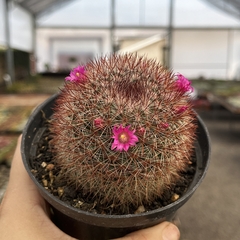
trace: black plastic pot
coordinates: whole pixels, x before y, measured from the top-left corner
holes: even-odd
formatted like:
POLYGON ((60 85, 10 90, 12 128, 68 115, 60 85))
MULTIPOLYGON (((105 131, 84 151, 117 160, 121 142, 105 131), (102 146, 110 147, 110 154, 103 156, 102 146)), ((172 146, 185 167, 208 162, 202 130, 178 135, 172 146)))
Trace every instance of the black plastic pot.
POLYGON ((210 146, 209 134, 202 120, 198 117, 198 125, 196 147, 197 167, 195 176, 187 192, 176 201, 164 207, 151 211, 139 214, 117 215, 104 215, 91 213, 80 210, 68 205, 52 195, 36 180, 31 171, 32 168, 31 157, 35 155, 38 141, 41 137, 44 130, 42 116, 42 110, 48 119, 53 114, 52 109, 54 102, 58 95, 56 94, 37 107, 31 116, 23 132, 23 135, 21 149, 23 161, 26 169, 32 179, 38 188, 41 194, 48 204, 53 222, 61 229, 68 234, 76 238, 85 240, 92 239, 110 239, 120 237, 137 230, 155 225, 166 220, 172 221, 171 220, 176 212, 192 195, 198 187, 204 178, 209 164, 210 146))

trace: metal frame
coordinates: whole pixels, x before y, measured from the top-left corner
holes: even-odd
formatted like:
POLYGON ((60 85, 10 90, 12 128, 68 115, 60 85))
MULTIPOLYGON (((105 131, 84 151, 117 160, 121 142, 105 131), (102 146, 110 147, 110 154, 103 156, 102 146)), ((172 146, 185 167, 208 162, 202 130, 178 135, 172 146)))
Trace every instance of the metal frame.
MULTIPOLYGON (((5 14, 6 25, 7 45, 7 53, 6 57, 8 73, 10 74, 12 81, 14 81, 14 63, 12 54, 12 50, 10 46, 9 23, 8 14, 9 10, 8 7, 8 3, 13 2, 19 5, 28 11, 33 15, 33 22, 34 20, 33 29, 33 34, 34 36, 36 28, 45 28, 40 26, 36 26, 36 18, 53 11, 68 4, 74 0, 5 0, 6 5, 5 14)), ((166 29, 166 26, 116 26, 115 21, 115 0, 111 0, 111 23, 109 27, 87 26, 81 26, 81 29, 106 29, 110 30, 111 41, 112 45, 112 49, 113 53, 116 49, 115 42, 115 29, 129 29, 133 28, 144 29, 166 29)), ((208 3, 215 7, 236 17, 240 18, 240 0, 202 0, 208 3)), ((175 0, 170 0, 169 9, 169 16, 168 37, 168 66, 171 67, 172 30, 173 28, 172 24, 173 16, 173 12, 175 0)), ((80 28, 73 26, 68 26, 67 29, 76 28, 80 28)), ((193 28, 182 28, 191 30, 193 28)), ((46 27, 51 29, 51 26, 46 27)), ((209 29, 207 28, 203 28, 204 30, 209 29)), ((63 29, 67 27, 61 27, 63 29)), ((35 41, 35 35, 33 40, 35 41)), ((58 28, 57 26, 53 28, 58 28)), ((141 3, 144 5, 144 2, 141 3)), ((34 47, 35 52, 35 46, 34 47)))
MULTIPOLYGON (((67 4, 74 0, 14 0, 12 1, 18 4, 27 10, 31 13, 32 13, 34 17, 38 17, 42 15, 46 14, 53 11, 57 8, 65 6, 67 4)), ((7 0, 10 1, 12 0, 7 0)))
POLYGON ((225 12, 238 18, 240 18, 240 0, 202 0, 221 10, 225 12))
POLYGON ((6 56, 7 74, 9 75, 10 79, 10 84, 12 84, 15 80, 14 62, 13 49, 11 48, 10 41, 10 28, 9 11, 9 7, 8 0, 5 1, 4 17, 5 21, 5 25, 6 43, 6 56))
MULTIPOLYGON (((12 0, 16 3, 17 3, 30 12, 36 17, 37 17, 43 14, 48 13, 55 10, 55 9, 70 3, 70 2, 74 0, 12 0)), ((221 10, 237 17, 240 18, 240 0, 202 0, 216 7, 221 10)), ((6 0, 9 1, 13 1, 11 0, 6 0)))

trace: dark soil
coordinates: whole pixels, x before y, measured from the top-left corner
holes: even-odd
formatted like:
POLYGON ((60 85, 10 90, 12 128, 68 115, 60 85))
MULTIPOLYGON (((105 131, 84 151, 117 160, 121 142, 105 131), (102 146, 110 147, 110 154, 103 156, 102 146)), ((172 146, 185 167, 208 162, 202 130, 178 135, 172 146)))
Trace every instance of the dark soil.
POLYGON ((180 180, 172 188, 167 190, 164 194, 162 198, 157 199, 149 205, 141 206, 137 208, 130 208, 130 212, 125 213, 120 211, 117 207, 112 206, 103 206, 97 201, 89 195, 85 196, 79 191, 77 191, 72 187, 67 186, 67 183, 61 180, 60 176, 61 174, 61 169, 54 165, 52 158, 52 153, 49 147, 49 141, 51 140, 49 136, 49 131, 46 123, 45 131, 42 136, 38 145, 36 156, 32 160, 32 172, 38 181, 42 184, 44 188, 58 198, 70 205, 77 208, 94 213, 105 214, 119 215, 124 214, 131 214, 144 212, 156 209, 167 205, 175 201, 179 198, 186 192, 194 177, 196 170, 196 158, 194 155, 189 163, 188 168, 183 172, 181 174, 180 180))

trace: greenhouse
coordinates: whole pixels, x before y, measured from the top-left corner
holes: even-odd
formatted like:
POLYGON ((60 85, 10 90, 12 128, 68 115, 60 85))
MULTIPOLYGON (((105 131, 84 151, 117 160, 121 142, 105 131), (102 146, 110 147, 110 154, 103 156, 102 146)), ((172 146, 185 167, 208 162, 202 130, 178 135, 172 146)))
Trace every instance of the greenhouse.
MULTIPOLYGON (((150 152, 151 159, 162 158, 164 149, 168 157, 171 150, 175 156, 182 155, 189 151, 181 144, 181 154, 174 152, 175 146, 186 138, 185 133, 194 129, 194 142, 188 139, 187 144, 194 144, 194 157, 188 161, 188 169, 179 171, 190 173, 192 182, 201 180, 208 169, 205 179, 189 201, 170 219, 180 231, 182 240, 240 240, 239 218, 240 212, 239 203, 240 193, 239 188, 240 120, 240 0, 6 0, 0 0, 0 208, 6 204, 4 193, 11 187, 11 178, 23 176, 15 187, 16 194, 13 208, 29 215, 34 209, 39 210, 34 206, 25 208, 21 200, 28 196, 24 186, 25 172, 17 171, 12 167, 20 156, 14 153, 17 145, 19 150, 20 143, 17 139, 23 134, 22 149, 27 141, 32 141, 28 150, 36 155, 38 159, 42 158, 42 151, 37 152, 36 142, 46 133, 48 125, 53 119, 46 114, 56 109, 55 105, 45 112, 38 106, 46 106, 47 100, 55 101, 64 88, 72 96, 77 92, 77 98, 72 103, 69 96, 60 98, 57 106, 68 106, 64 116, 59 113, 54 117, 60 121, 72 120, 74 128, 72 141, 66 141, 60 149, 69 149, 69 145, 76 139, 90 146, 89 140, 82 141, 90 130, 94 132, 92 136, 106 137, 112 127, 114 134, 109 137, 113 144, 102 148, 102 154, 110 154, 109 160, 112 164, 108 170, 93 171, 92 178, 99 172, 115 182, 111 169, 118 160, 111 151, 120 150, 120 154, 138 159, 133 163, 144 168, 137 151, 132 150, 141 140, 150 135, 155 137, 150 148, 141 147, 141 151, 150 152), (118 122, 118 127, 96 115, 102 112, 110 115, 107 111, 121 112, 118 117, 114 112, 113 120, 119 121, 119 117, 125 111, 125 107, 135 111, 131 104, 142 96, 149 76, 159 76, 148 61, 143 75, 134 69, 118 76, 122 83, 115 88, 110 88, 107 97, 97 101, 102 92, 106 93, 102 79, 111 79, 107 67, 103 63, 113 56, 113 65, 116 56, 126 56, 125 53, 145 57, 139 59, 152 59, 153 66, 161 64, 163 75, 162 79, 172 79, 164 85, 168 87, 164 92, 158 84, 153 85, 153 95, 144 95, 143 105, 150 102, 147 110, 131 116, 131 121, 138 121, 143 116, 147 118, 145 126, 131 130, 131 124, 124 120, 124 124, 118 122), (101 87, 97 94, 91 95, 95 89, 90 89, 88 97, 84 98, 80 86, 85 84, 87 65, 89 70, 89 79, 96 84, 96 88, 101 87), (120 105, 122 99, 127 98, 125 105, 119 110, 110 107, 115 89, 125 96, 114 103, 120 105), (32 129, 33 135, 26 136, 26 129, 30 121, 44 124, 40 130, 32 129), (87 106, 96 100, 91 110, 95 111, 90 121, 84 124, 87 106), (156 124, 156 135, 146 132, 155 126, 155 119, 167 117, 171 120, 156 124), (91 63, 100 59, 105 71, 92 69, 91 63), (209 157, 211 151, 210 167, 206 162, 196 167, 196 159, 209 157), (191 110, 186 122, 181 121, 181 114, 191 110), (152 110, 155 102, 159 103, 153 115, 148 108, 152 110), (66 88, 75 82, 80 83, 79 87, 66 88), (143 82, 142 86, 134 85, 137 79, 143 82), (182 98, 178 101, 174 94, 175 90, 182 98), (125 84, 131 77, 130 73, 134 73, 129 85, 125 84), (100 106, 106 100, 109 108, 100 106), (159 140, 162 136, 167 136, 164 143, 159 140), (32 115, 40 111, 34 121, 32 115), (160 150, 153 153, 149 151, 156 148, 160 150), (133 96, 135 101, 127 103, 133 96), (107 129, 105 133, 99 133, 103 129, 107 129), (174 141, 170 138, 178 134, 174 141), (77 115, 71 113, 78 109, 77 115), (170 125, 176 120, 176 125, 170 125), (86 127, 80 130, 80 125, 86 127), (169 134, 169 129, 175 130, 169 134), (192 120, 193 115, 198 117, 192 120)), ((179 203, 182 196, 189 196, 193 193, 183 188, 184 176, 181 184, 176 186, 172 195, 166 190, 170 204, 166 201, 155 202, 147 209, 141 204, 129 214, 129 219, 136 219, 134 215, 143 214, 143 219, 147 221, 147 213, 152 211, 151 206, 159 204, 163 208, 179 203)), ((51 191, 60 199, 69 189, 62 186, 53 189, 53 182, 59 177, 54 175, 54 164, 49 163, 48 155, 39 165, 42 172, 38 175, 47 194, 51 191)), ((122 185, 132 185, 130 194, 120 195, 121 199, 133 199, 133 193, 140 185, 133 183, 135 175, 128 174, 130 180, 122 185)), ((79 195, 73 202, 74 207, 81 208, 83 204, 89 205, 91 216, 100 213, 95 211, 96 203, 86 204, 79 195)), ((91 140, 95 145, 81 155, 87 166, 92 160, 85 161, 85 157, 96 146, 103 146, 109 139, 100 144, 95 144, 95 139, 91 140)), ((79 154, 81 145, 77 143, 65 159, 69 160, 73 154, 79 154)), ((135 172, 145 180, 145 170, 152 173, 152 166, 135 172)), ((116 205, 112 204, 105 208, 101 208, 101 215, 111 212, 116 205)), ((10 229, 3 224, 0 217, 0 232, 10 229)), ((40 220, 41 226, 38 237, 47 232, 40 220)), ((70 172, 74 162, 59 172, 70 172)), ((139 197, 150 186, 143 183, 139 197)), ((120 176, 127 161, 121 159, 120 176)), ((59 127, 56 131, 60 137, 66 129, 59 127)), ((54 207, 49 212, 54 218, 56 213, 54 207)), ((48 216, 44 215, 45 222, 51 225, 48 216)), ((171 173, 171 167, 164 163, 164 167, 171 173)), ((13 223, 19 217, 17 213, 12 219, 13 223)), ((85 186, 93 186, 89 181, 85 181, 85 186)), ((22 225, 27 219, 24 215, 21 220, 22 225)), ((108 198, 114 198, 107 189, 108 198)), ((76 226, 70 222, 62 225, 76 226)), ((33 168, 30 172, 34 175, 37 172, 33 168)), ((114 188, 117 196, 118 183, 114 188)), ((77 186, 81 180, 72 183, 77 186)), ((72 174, 78 176, 78 170, 72 174)), ((25 232, 23 227, 19 233, 25 232)))
MULTIPOLYGON (((8 71, 15 72, 16 78, 23 72, 28 71, 37 73, 49 70, 56 72, 70 68, 74 61, 78 62, 87 58, 91 58, 114 51, 140 52, 154 58, 191 78, 210 78, 228 80, 239 80, 240 74, 240 68, 238 55, 240 34, 239 30, 240 22, 237 9, 223 1, 183 0, 166 0, 158 1, 154 0, 114 1, 109 0, 97 1, 26 1, 22 0, 8 1, 8 7, 5 0, 1 0, 0 5, 1 16, 0 35, 0 45, 2 50, 2 59, 4 59, 3 52, 8 50, 8 71), (13 55, 17 58, 21 53, 29 62, 24 66, 14 66, 13 55)), ((4 70, 2 65, 0 73, 3 77, 4 70)))

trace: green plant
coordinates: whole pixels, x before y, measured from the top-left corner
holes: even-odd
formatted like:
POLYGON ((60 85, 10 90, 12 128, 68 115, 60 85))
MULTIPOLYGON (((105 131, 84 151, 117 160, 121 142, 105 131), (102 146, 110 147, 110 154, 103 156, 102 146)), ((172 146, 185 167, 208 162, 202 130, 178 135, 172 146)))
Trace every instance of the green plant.
POLYGON ((50 125, 52 135, 51 145, 55 155, 54 160, 57 166, 61 168, 63 178, 70 184, 97 200, 102 204, 128 211, 129 206, 138 207, 151 202, 159 197, 179 179, 179 173, 184 170, 191 159, 193 153, 196 127, 195 118, 188 92, 192 90, 189 81, 180 74, 174 74, 155 61, 135 55, 126 54, 103 57, 90 62, 85 67, 80 66, 74 69, 66 79, 66 83, 56 103, 50 125))

